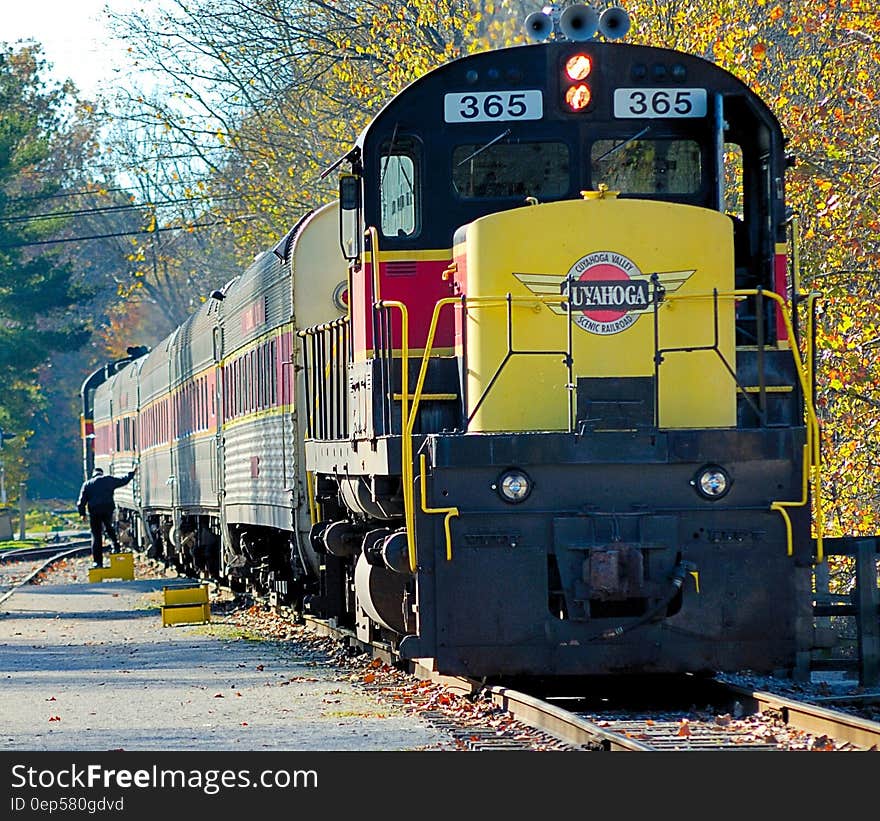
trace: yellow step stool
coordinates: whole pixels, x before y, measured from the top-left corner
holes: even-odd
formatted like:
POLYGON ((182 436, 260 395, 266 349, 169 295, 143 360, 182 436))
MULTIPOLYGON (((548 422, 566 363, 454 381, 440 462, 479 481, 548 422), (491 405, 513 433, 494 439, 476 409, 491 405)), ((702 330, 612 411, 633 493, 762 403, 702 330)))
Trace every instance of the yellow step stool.
POLYGON ((131 552, 121 552, 108 554, 109 562, 109 566, 100 568, 89 568, 89 583, 100 582, 109 579, 134 580, 134 564, 133 560, 134 556, 131 552))
POLYGON ((181 623, 206 623, 210 621, 210 607, 208 589, 208 583, 198 585, 186 586, 163 587, 164 603, 161 608, 163 626, 181 623))

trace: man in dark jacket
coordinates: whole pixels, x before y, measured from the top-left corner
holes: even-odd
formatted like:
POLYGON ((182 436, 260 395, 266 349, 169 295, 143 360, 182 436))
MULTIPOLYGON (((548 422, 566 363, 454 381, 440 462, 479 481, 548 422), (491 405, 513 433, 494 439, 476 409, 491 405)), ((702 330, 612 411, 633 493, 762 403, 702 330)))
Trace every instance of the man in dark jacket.
POLYGON ((92 545, 93 567, 98 568, 103 567, 103 545, 102 534, 105 529, 115 551, 119 552, 118 538, 113 523, 113 514, 115 509, 114 490, 129 483, 135 475, 135 468, 124 477, 105 476, 102 468, 95 468, 91 477, 82 485, 77 505, 80 516, 84 517, 88 508, 92 545))

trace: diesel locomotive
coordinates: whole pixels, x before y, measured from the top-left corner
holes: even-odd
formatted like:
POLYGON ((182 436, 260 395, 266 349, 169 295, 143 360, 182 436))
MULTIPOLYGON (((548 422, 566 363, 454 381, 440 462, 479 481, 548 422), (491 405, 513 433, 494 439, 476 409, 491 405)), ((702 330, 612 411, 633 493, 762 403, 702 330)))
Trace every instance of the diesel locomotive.
POLYGON ((382 643, 401 659, 429 658, 442 673, 476 676, 571 676, 722 671, 804 671, 812 635, 811 566, 822 559, 822 537, 810 530, 820 499, 819 429, 812 398, 813 294, 801 294, 792 222, 785 200, 786 141, 774 113, 741 80, 705 59, 675 50, 623 43, 630 21, 620 8, 598 12, 581 4, 529 15, 527 44, 464 56, 426 73, 390 100, 326 173, 339 175, 338 199, 306 215, 159 345, 95 372, 83 385, 84 461, 118 475, 139 464, 137 479, 116 497, 123 540, 193 575, 267 592, 301 611, 348 627, 364 642, 382 643))

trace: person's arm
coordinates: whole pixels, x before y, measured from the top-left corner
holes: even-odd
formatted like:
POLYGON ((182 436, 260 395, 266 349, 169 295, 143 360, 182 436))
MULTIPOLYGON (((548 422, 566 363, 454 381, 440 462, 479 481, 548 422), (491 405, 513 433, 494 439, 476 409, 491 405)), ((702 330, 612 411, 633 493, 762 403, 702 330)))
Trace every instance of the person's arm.
POLYGON ((87 493, 86 484, 84 483, 81 488, 79 496, 77 503, 77 509, 80 516, 84 518, 86 511, 87 497, 87 493))
POLYGON ((123 477, 112 477, 114 481, 114 488, 121 487, 127 485, 131 481, 135 474, 134 469, 127 474, 123 477))

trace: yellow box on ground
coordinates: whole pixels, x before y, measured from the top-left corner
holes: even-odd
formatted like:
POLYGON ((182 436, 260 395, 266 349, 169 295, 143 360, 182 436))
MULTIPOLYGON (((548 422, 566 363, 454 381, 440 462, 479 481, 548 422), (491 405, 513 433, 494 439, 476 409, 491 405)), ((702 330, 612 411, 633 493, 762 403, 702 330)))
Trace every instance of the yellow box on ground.
POLYGON ((108 554, 109 562, 109 566, 100 568, 91 568, 89 571, 89 583, 100 582, 109 579, 134 580, 134 569, 133 554, 129 552, 126 553, 118 553, 108 554))
POLYGON ((182 587, 163 587, 164 603, 161 609, 163 626, 182 623, 205 623, 210 621, 210 606, 207 584, 182 587))

